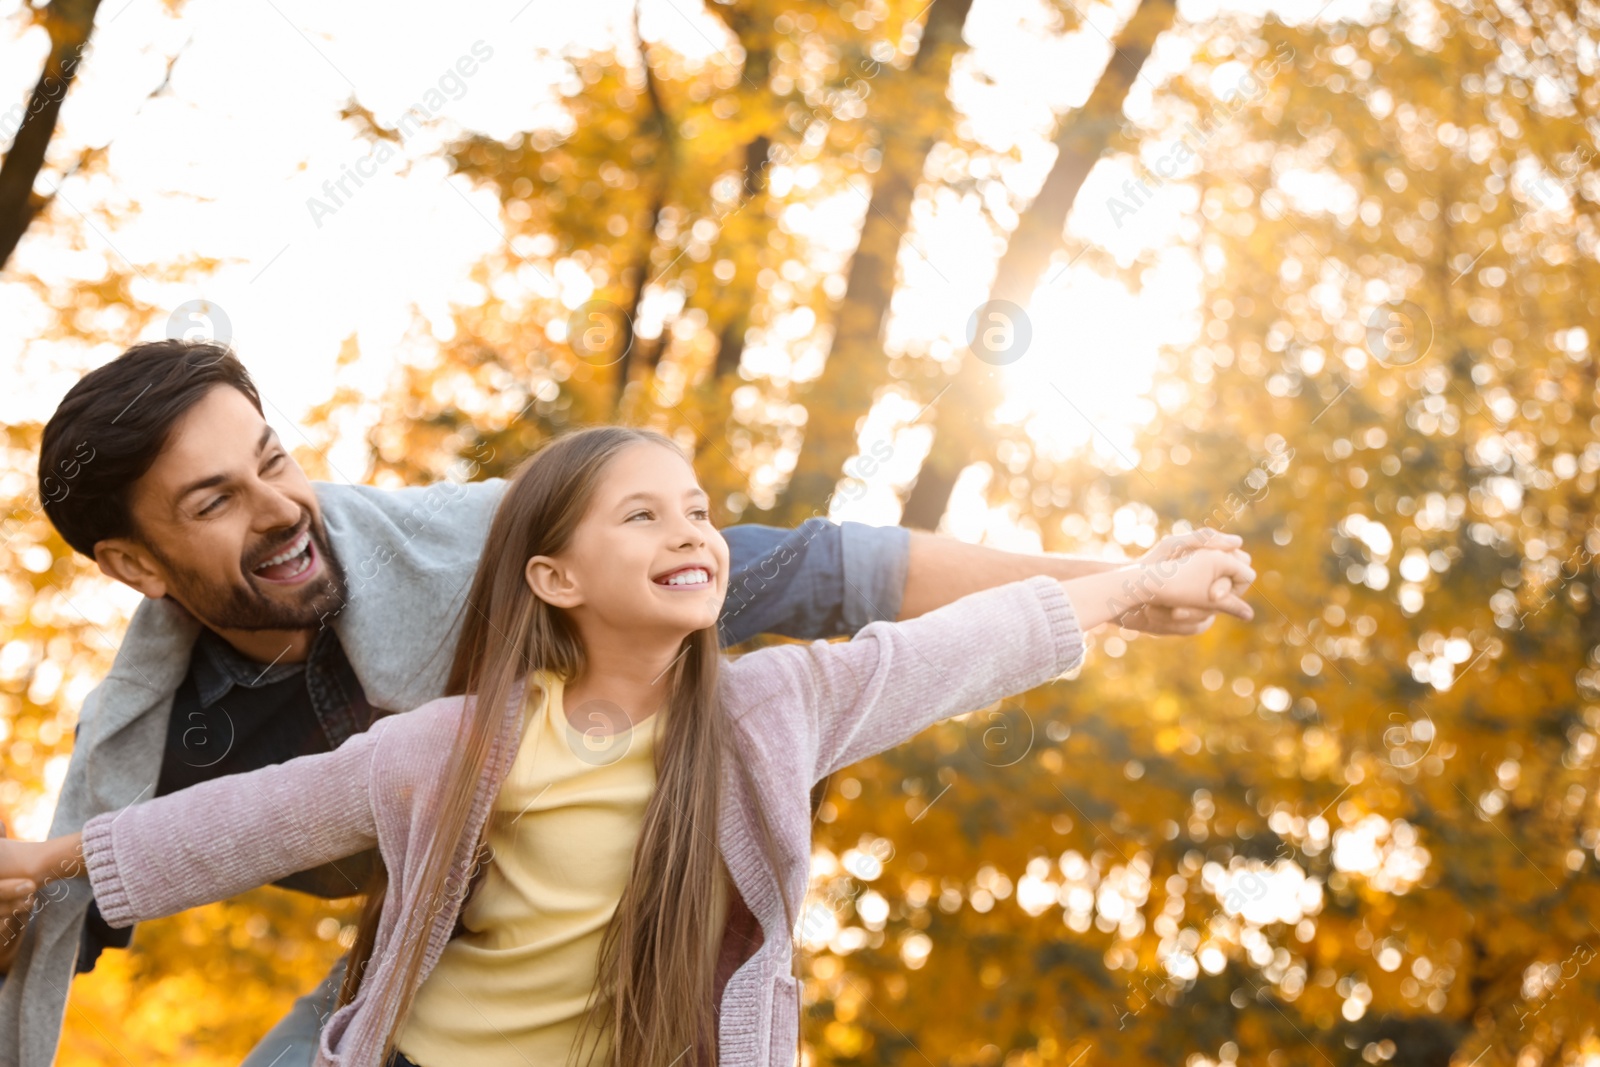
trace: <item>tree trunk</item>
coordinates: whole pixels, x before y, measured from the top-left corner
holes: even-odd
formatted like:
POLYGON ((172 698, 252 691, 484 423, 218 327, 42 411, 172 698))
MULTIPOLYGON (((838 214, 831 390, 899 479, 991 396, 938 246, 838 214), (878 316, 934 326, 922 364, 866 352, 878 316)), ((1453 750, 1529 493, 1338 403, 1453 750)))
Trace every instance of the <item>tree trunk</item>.
MULTIPOLYGON (((743 279, 742 287, 746 292, 746 298, 737 301, 728 319, 718 330, 718 346, 712 376, 718 380, 735 374, 739 368, 745 343, 745 335, 750 323, 750 309, 757 296, 753 280, 743 279)), ((757 199, 764 196, 767 188, 767 162, 772 140, 762 133, 745 146, 744 180, 742 194, 755 218, 761 220, 762 239, 757 248, 764 249, 766 244, 764 236, 773 223, 764 202, 757 199)))
MULTIPOLYGON (((1084 105, 1063 121, 1054 140, 1058 156, 1034 202, 1023 212, 1001 258, 989 300, 1005 300, 1025 308, 1056 250, 1061 247, 1066 219, 1088 174, 1117 132, 1126 97, 1160 34, 1170 28, 1176 16, 1175 0, 1144 0, 1117 36, 1111 61, 1084 105)), ((967 354, 954 382, 934 407, 934 442, 906 502, 901 523, 911 528, 934 529, 941 521, 959 473, 972 459, 985 422, 996 403, 997 368, 967 354)))
MULTIPOLYGON (((56 0, 35 16, 42 21, 49 34, 52 46, 40 76, 19 119, 13 142, 0 166, 0 270, 6 265, 21 239, 48 199, 34 194, 33 185, 42 168, 64 99, 75 77, 91 32, 100 0, 56 0)), ((5 127, 11 127, 15 112, 0 115, 5 127)))
POLYGON ((833 344, 821 376, 810 390, 807 405, 810 417, 797 467, 775 512, 792 519, 825 505, 847 460, 855 451, 857 419, 865 416, 884 374, 881 338, 895 284, 897 259, 902 237, 910 228, 911 205, 929 153, 949 128, 954 111, 947 92, 952 60, 963 48, 962 31, 972 0, 935 0, 929 7, 919 51, 904 73, 886 72, 880 91, 913 102, 899 111, 905 121, 883 130, 882 156, 857 248, 850 265, 845 296, 836 319, 833 344))
MULTIPOLYGON (((647 212, 645 237, 638 262, 630 269, 632 294, 629 306, 621 317, 616 342, 619 355, 615 377, 614 411, 619 411, 632 375, 637 354, 634 349, 638 344, 636 325, 642 304, 650 281, 651 255, 656 246, 655 236, 665 204, 671 162, 659 179, 656 193, 647 212)), ((646 357, 637 361, 648 367, 653 367, 654 360, 646 357)))

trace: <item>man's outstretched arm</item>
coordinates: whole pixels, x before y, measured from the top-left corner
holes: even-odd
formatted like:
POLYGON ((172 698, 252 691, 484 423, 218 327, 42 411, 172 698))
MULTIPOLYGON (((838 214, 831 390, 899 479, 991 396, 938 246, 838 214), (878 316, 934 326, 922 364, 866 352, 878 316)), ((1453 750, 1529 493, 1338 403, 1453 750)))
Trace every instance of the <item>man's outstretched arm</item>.
MULTIPOLYGON (((897 619, 909 619, 975 592, 1040 574, 1067 581, 1128 565, 1131 561, 1114 561, 1075 557, 1015 553, 924 532, 911 532, 906 576, 897 619)), ((1198 633, 1208 628, 1214 615, 1187 609, 1146 607, 1119 620, 1123 626, 1155 634, 1186 635, 1198 633)), ((1165 537, 1139 559, 1146 562, 1183 555, 1203 546, 1229 552, 1242 546, 1240 537, 1204 528, 1192 533, 1165 537)))
MULTIPOLYGON (((918 615, 977 591, 1040 574, 1066 581, 1128 564, 1114 561, 1014 553, 896 527, 878 527, 814 518, 791 530, 759 525, 736 525, 723 530, 730 546, 731 570, 720 626, 723 645, 735 645, 761 632, 805 639, 849 636, 872 621, 903 619, 918 615)), ((1126 627, 1159 634, 1194 634, 1208 628, 1213 616, 1162 608, 1146 608, 1119 621, 1126 627)), ((1139 559, 1145 563, 1205 546, 1227 550, 1238 547, 1238 538, 1206 530, 1164 539, 1139 559)))

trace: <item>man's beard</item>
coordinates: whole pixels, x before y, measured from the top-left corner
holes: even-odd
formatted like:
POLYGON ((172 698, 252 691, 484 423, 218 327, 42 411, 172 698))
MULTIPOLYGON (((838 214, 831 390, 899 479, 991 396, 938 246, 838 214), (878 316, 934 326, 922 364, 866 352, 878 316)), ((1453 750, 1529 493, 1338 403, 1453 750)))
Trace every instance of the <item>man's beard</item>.
POLYGON ((323 566, 321 575, 297 589, 292 603, 265 595, 251 583, 233 584, 221 588, 176 560, 170 559, 152 545, 145 545, 170 573, 169 597, 180 602, 199 621, 214 630, 266 631, 315 629, 339 613, 347 599, 347 586, 343 570, 318 520, 310 522, 308 529, 323 566))

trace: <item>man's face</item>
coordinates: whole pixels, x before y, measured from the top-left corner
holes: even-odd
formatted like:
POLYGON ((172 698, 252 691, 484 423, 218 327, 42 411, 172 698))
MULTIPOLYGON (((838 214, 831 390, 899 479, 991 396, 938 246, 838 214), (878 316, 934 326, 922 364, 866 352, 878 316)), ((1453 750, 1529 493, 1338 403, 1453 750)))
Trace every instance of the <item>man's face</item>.
POLYGON ((246 396, 229 386, 214 387, 173 425, 165 450, 135 485, 130 500, 134 537, 116 542, 143 567, 137 587, 150 596, 170 596, 213 630, 301 630, 313 628, 344 604, 346 590, 343 573, 329 545, 311 484, 246 396))

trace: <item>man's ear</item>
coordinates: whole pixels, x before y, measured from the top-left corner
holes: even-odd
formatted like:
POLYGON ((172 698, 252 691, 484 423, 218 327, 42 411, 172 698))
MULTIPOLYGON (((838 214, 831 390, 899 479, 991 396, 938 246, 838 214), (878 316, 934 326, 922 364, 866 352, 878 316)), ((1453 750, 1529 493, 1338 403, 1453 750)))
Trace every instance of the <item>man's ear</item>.
POLYGON ((525 578, 534 595, 552 606, 569 610, 581 605, 584 599, 580 588, 570 571, 561 561, 549 556, 534 556, 529 559, 525 567, 525 578))
POLYGON ((94 547, 95 561, 103 574, 135 589, 151 599, 162 599, 168 592, 164 577, 155 569, 155 562, 147 550, 126 538, 112 538, 98 541, 94 547))

